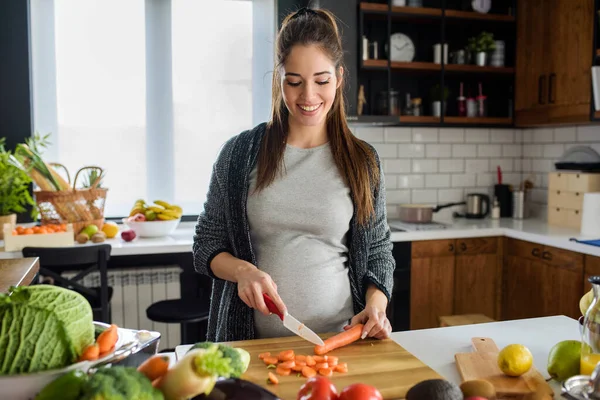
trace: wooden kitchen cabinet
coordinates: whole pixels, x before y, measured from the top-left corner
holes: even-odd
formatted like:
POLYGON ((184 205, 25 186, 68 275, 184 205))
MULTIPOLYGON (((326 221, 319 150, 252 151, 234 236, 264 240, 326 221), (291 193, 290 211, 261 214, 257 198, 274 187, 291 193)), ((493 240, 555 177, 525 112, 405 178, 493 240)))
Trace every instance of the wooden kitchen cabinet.
POLYGON ((585 259, 584 273, 583 292, 584 294, 588 292, 592 287, 591 283, 588 282, 588 278, 591 276, 600 276, 600 257, 591 256, 586 254, 585 259))
POLYGON ((440 316, 463 314, 483 314, 495 320, 499 315, 501 280, 501 245, 498 237, 486 238, 438 240, 413 242, 411 250, 411 284, 410 329, 420 329, 438 327, 440 316))
POLYGON ((579 300, 583 294, 583 288, 582 284, 584 269, 583 254, 513 239, 507 239, 505 246, 504 272, 502 300, 502 319, 516 319, 558 315, 566 315, 577 319, 580 313, 578 306, 579 300))
POLYGON ((591 85, 591 72, 593 49, 593 29, 594 13, 593 0, 520 0, 517 4, 517 47, 515 77, 515 122, 517 126, 532 126, 590 122, 591 85))

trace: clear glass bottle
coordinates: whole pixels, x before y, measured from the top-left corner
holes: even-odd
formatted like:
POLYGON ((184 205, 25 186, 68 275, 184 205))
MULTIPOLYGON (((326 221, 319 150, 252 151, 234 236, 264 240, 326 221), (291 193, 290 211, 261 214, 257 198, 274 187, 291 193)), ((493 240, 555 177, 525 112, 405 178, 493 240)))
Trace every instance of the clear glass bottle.
POLYGON ((594 297, 584 317, 581 335, 582 335, 582 342, 580 368, 580 374, 585 375, 591 375, 597 364, 600 363, 600 276, 592 276, 587 279, 592 285, 594 297))

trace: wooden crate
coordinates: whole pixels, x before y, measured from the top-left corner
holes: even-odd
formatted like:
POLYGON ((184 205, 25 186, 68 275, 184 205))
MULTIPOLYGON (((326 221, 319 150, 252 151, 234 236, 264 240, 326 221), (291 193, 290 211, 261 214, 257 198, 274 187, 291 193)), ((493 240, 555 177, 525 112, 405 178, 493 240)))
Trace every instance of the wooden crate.
POLYGON ((3 228, 4 236, 4 251, 9 252, 20 251, 25 247, 63 247, 72 246, 75 244, 73 228, 72 224, 67 224, 67 232, 62 232, 41 234, 15 235, 12 234, 13 227, 9 224, 4 224, 3 228))

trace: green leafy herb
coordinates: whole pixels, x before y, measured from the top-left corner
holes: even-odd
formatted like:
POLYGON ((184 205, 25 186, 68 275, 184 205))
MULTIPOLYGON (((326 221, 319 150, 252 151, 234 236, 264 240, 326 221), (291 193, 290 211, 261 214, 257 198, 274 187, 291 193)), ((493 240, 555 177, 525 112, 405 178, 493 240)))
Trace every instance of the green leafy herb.
POLYGON ((25 212, 27 206, 32 206, 31 217, 36 218, 38 214, 36 204, 31 196, 30 189, 30 185, 32 181, 25 170, 19 167, 19 163, 15 163, 15 159, 11 152, 6 150, 4 144, 6 138, 0 138, 0 216, 4 216, 16 213, 21 213, 25 212))
POLYGON ((267 369, 276 369, 276 366, 273 364, 271 364, 267 366, 267 369))

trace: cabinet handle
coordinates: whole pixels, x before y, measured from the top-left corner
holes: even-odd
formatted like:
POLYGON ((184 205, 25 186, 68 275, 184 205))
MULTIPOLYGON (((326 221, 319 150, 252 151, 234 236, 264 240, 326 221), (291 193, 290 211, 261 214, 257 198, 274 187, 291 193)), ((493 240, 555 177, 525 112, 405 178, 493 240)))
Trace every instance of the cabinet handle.
POLYGON ((555 90, 556 80, 556 75, 557 74, 553 73, 549 75, 549 83, 548 88, 549 91, 548 100, 550 104, 554 104, 555 102, 554 94, 555 90))
POLYGON ((461 244, 461 249, 462 251, 466 251, 467 249, 467 247, 465 243, 463 241, 461 244))
POLYGON ((540 75, 538 82, 538 104, 542 104, 541 105, 545 104, 545 100, 543 95, 543 91, 545 86, 546 76, 544 75, 540 75))
POLYGON ((538 248, 534 248, 531 253, 534 257, 540 257, 540 250, 538 248))
POLYGON ((449 252, 454 252, 454 246, 453 244, 449 244, 449 252))
POLYGON ((542 256, 542 257, 544 260, 548 260, 548 261, 552 260, 552 256, 551 253, 547 252, 544 252, 542 256))

